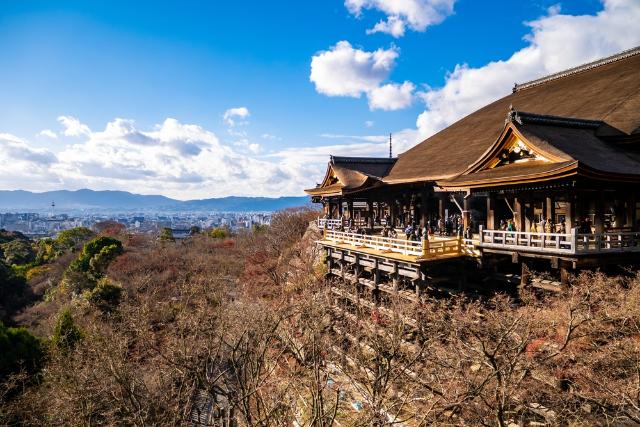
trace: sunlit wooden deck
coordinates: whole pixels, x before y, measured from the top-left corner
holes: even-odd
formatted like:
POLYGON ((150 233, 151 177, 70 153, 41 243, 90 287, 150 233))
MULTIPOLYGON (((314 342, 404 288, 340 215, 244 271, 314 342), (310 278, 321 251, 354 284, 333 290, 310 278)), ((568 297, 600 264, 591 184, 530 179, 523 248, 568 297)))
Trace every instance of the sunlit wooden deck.
POLYGON ((371 235, 367 235, 324 229, 322 239, 317 241, 318 244, 335 248, 353 251, 403 262, 418 263, 456 258, 466 256, 477 256, 478 252, 474 248, 473 242, 457 238, 451 238, 433 237, 428 240, 417 241, 400 238, 393 238, 371 235))

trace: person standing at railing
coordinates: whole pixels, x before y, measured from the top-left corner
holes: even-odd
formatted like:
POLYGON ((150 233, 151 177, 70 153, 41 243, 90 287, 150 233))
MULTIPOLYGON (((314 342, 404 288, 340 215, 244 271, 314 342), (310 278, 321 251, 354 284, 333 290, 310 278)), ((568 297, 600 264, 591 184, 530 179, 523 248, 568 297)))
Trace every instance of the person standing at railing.
POLYGON ((409 223, 405 229, 404 231, 406 236, 406 239, 409 240, 413 232, 413 228, 409 223))
POLYGON ((539 227, 539 231, 540 233, 544 233, 546 229, 547 225, 547 222, 543 216, 540 217, 539 227))
POLYGON ((463 239, 467 240, 471 240, 472 238, 472 232, 471 227, 469 224, 464 231, 463 235, 463 239))
POLYGON ((516 229, 513 219, 509 219, 507 225, 506 231, 513 232, 517 231, 516 230, 516 229))

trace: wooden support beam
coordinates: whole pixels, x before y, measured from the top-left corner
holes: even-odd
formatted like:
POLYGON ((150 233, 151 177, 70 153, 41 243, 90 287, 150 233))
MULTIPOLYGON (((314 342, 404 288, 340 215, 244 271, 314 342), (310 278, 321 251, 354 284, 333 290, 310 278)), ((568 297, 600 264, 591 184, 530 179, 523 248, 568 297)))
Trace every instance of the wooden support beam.
POLYGON ((445 194, 440 193, 438 197, 438 214, 439 218, 444 218, 445 214, 445 200, 446 194, 445 194))
POLYGON ((514 208, 514 221, 517 231, 525 231, 525 217, 524 210, 523 201, 521 197, 516 197, 514 200, 513 210, 514 208))
POLYGON ((637 205, 637 195, 636 191, 632 191, 630 200, 628 201, 630 208, 630 225, 634 231, 638 231, 637 205))
POLYGON ((470 198, 471 197, 464 197, 463 200, 463 225, 464 229, 465 229, 471 225, 470 198))
POLYGON ((398 263, 394 261, 394 269, 392 275, 392 280, 393 288, 394 292, 397 292, 399 287, 399 282, 398 263))
POLYGON ((426 188, 425 188, 421 191, 420 216, 420 227, 424 227, 428 222, 428 206, 429 200, 426 188))
POLYGON ((595 233, 599 234, 604 232, 604 206, 605 202, 604 191, 600 189, 597 191, 597 195, 595 201, 595 215, 594 219, 595 233))
POLYGON ((576 222, 575 213, 575 208, 573 200, 572 194, 568 192, 565 199, 566 200, 565 205, 565 233, 569 234, 574 226, 576 222))
MULTIPOLYGON (((555 223, 555 198, 552 196, 547 196, 545 199, 545 218, 547 222, 552 221, 550 222, 555 223)), ((552 230, 553 233, 556 230, 552 230)))
POLYGON ((372 229, 374 228, 374 214, 373 201, 368 199, 367 203, 368 213, 368 218, 367 216, 369 228, 372 229))
POLYGON ((496 198, 494 193, 490 193, 486 199, 487 205, 487 222, 486 227, 490 230, 496 230, 497 226, 495 212, 496 198))

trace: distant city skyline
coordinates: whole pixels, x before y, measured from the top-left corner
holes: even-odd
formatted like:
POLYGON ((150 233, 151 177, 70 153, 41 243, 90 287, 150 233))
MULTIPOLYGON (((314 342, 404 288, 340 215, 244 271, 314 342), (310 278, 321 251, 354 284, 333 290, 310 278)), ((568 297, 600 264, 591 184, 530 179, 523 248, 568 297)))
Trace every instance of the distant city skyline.
POLYGON ((523 2, 455 0, 331 0, 319 2, 155 2, 7 1, 0 7, 0 94, 0 190, 44 191, 66 189, 122 190, 142 194, 157 194, 181 200, 230 196, 301 196, 323 172, 329 155, 388 156, 388 133, 394 134, 394 155, 402 152, 484 104, 508 94, 515 82, 523 82, 640 45, 640 0, 588 0, 523 2))

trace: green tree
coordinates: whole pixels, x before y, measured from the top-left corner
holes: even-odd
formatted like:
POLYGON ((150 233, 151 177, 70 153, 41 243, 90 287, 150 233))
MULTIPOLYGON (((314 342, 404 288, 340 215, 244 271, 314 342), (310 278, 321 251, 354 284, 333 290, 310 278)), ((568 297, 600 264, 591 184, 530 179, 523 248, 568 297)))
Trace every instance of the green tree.
POLYGON ((94 289, 90 293, 89 298, 89 302, 105 313, 114 312, 120 303, 123 291, 122 287, 106 278, 101 278, 94 289))
POLYGON ((86 289, 90 290, 94 288, 97 282, 104 274, 111 261, 123 252, 122 243, 117 239, 110 237, 103 236, 94 239, 85 244, 82 250, 78 256, 68 267, 64 274, 65 283, 71 286, 71 290, 75 292, 80 292, 86 289))
POLYGON ((14 240, 1 245, 2 250, 5 262, 9 265, 22 265, 31 263, 35 261, 36 255, 31 242, 23 240, 14 240))
POLYGON ((93 262, 96 267, 103 266, 105 261, 110 261, 123 251, 121 242, 115 238, 103 236, 94 239, 85 244, 79 256, 70 264, 69 269, 73 271, 84 272, 89 272, 92 268, 92 261, 95 257, 100 259, 93 262))
POLYGON ((78 249, 83 243, 92 238, 95 237, 95 233, 91 230, 85 227, 76 227, 60 232, 54 241, 57 250, 71 250, 78 249))
POLYGON ((261 233, 267 230, 268 226, 265 224, 259 224, 256 223, 252 224, 252 232, 258 234, 256 233, 261 233))
POLYGON ((175 238, 174 238, 172 229, 168 227, 164 227, 161 231, 159 238, 162 241, 175 241, 175 238))
POLYGON ((209 236, 216 239, 221 239, 225 238, 229 236, 229 233, 227 229, 223 227, 216 227, 209 230, 209 236))
POLYGON ((8 320, 12 314, 24 307, 31 299, 32 295, 24 277, 15 273, 15 271, 0 258, 0 320, 8 320))
POLYGON ((52 344, 61 351, 67 351, 72 349, 76 344, 82 340, 83 336, 82 332, 79 327, 75 323, 71 311, 67 308, 61 312, 57 320, 52 339, 52 344))
POLYGON ((2 381, 6 376, 24 369, 28 372, 33 373, 38 371, 40 367, 43 355, 42 342, 23 327, 17 328, 7 327, 0 321, 0 381, 2 381))

